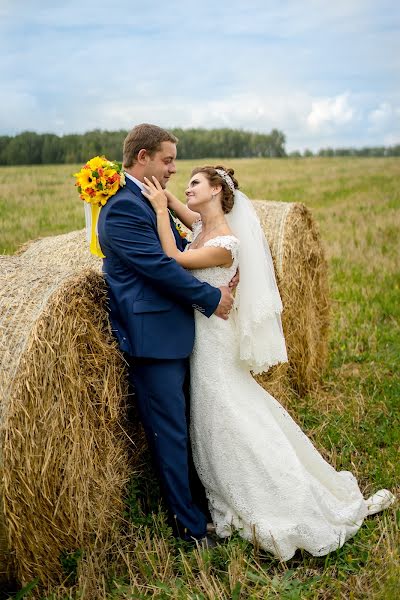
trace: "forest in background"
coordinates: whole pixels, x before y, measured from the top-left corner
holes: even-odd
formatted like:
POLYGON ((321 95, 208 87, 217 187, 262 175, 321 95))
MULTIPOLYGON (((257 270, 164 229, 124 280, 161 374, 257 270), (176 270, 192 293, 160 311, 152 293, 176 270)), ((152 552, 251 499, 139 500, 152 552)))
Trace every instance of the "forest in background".
MULTIPOLYGON (((314 153, 310 150, 285 152, 286 135, 275 128, 268 134, 226 128, 220 129, 188 129, 174 128, 170 130, 179 140, 179 159, 227 158, 277 158, 288 157, 297 158, 317 156, 327 157, 336 156, 357 156, 361 157, 400 156, 400 145, 391 146, 367 147, 359 149, 353 148, 323 148, 314 153)), ((0 165, 55 164, 71 164, 84 163, 91 157, 103 154, 112 160, 122 160, 122 150, 123 142, 128 132, 126 130, 110 131, 98 129, 81 134, 68 134, 60 136, 50 133, 39 134, 32 131, 26 131, 14 136, 0 135, 0 165)))

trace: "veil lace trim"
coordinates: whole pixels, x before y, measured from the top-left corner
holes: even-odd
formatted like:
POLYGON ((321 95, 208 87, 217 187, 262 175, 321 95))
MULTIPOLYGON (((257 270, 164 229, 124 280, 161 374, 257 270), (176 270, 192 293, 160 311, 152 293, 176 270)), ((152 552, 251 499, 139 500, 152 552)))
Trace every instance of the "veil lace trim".
POLYGON ((260 373, 267 370, 273 365, 287 361, 287 353, 281 320, 281 313, 283 308, 277 284, 270 250, 259 220, 254 208, 247 196, 239 190, 235 190, 235 201, 232 211, 226 215, 227 221, 233 233, 240 241, 239 265, 240 279, 235 298, 235 305, 237 309, 240 344, 240 359, 245 362, 253 372, 260 373))

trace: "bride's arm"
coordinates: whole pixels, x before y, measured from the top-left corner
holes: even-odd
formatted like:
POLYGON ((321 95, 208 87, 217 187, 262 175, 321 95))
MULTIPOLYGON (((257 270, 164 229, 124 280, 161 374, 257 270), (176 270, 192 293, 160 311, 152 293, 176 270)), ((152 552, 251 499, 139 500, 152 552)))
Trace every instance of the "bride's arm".
POLYGON ((190 229, 192 229, 193 223, 200 218, 199 213, 192 211, 170 192, 166 190, 163 190, 166 196, 168 201, 168 207, 175 213, 178 218, 184 225, 190 229))
POLYGON ((230 267, 233 261, 231 252, 225 248, 219 247, 204 247, 197 249, 189 250, 185 252, 180 252, 178 257, 174 256, 175 260, 182 266, 187 269, 199 269, 217 266, 230 267))
POLYGON ((171 229, 167 205, 167 198, 165 193, 156 179, 154 185, 145 177, 146 190, 143 191, 143 195, 150 201, 156 213, 157 219, 157 226, 158 232, 164 252, 170 257, 175 259, 180 265, 187 269, 196 269, 217 266, 230 266, 232 263, 232 255, 228 249, 217 247, 205 247, 184 252, 182 252, 177 248, 175 238, 171 229))

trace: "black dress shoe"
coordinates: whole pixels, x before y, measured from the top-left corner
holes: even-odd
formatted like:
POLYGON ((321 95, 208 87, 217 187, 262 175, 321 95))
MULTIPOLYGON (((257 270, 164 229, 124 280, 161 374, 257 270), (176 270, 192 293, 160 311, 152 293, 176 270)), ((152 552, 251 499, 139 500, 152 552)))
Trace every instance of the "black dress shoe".
POLYGON ((197 541, 198 545, 201 550, 205 550, 209 549, 214 548, 218 545, 218 542, 210 536, 206 534, 206 536, 197 541))

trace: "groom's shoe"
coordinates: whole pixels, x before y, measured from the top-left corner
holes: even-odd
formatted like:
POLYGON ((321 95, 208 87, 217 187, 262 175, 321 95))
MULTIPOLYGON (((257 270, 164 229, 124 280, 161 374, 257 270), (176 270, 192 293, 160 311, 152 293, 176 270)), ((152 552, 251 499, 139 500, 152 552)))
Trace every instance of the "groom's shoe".
POLYGON ((205 550, 215 548, 218 544, 210 535, 206 535, 206 536, 200 539, 196 540, 196 544, 200 550, 205 550))
POLYGON ((218 545, 217 541, 210 536, 211 535, 206 535, 205 537, 200 540, 200 545, 201 549, 207 550, 208 549, 214 548, 218 545))
POLYGON ((207 528, 206 530, 207 534, 214 534, 216 533, 216 529, 213 523, 207 523, 207 528))

